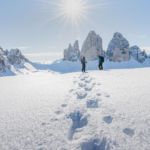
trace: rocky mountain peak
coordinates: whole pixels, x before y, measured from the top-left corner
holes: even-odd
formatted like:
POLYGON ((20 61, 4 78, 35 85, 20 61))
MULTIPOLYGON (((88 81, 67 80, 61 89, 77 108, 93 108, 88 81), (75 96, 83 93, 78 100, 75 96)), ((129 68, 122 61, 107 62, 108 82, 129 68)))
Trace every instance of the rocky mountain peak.
POLYGON ((81 52, 81 55, 85 56, 87 59, 92 60, 97 59, 97 56, 103 51, 102 44, 102 39, 98 34, 97 35, 95 31, 90 31, 83 44, 81 52))

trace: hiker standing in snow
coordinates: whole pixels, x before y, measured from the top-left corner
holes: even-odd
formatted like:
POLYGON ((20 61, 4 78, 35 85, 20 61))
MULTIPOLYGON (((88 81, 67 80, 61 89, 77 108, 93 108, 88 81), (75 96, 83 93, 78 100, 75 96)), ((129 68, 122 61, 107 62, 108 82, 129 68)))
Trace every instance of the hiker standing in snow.
POLYGON ((82 70, 82 72, 85 72, 86 70, 86 62, 87 64, 86 59, 83 55, 83 57, 81 57, 82 70))
POLYGON ((99 67, 98 65, 99 69, 99 70, 103 70, 104 57, 103 55, 100 55, 98 56, 99 60, 99 67))

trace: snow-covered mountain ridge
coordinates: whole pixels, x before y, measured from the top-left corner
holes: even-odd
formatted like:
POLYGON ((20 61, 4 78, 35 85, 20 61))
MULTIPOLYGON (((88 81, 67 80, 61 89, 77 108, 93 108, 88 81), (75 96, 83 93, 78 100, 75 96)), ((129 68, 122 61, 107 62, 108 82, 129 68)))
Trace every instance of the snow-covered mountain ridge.
POLYGON ((30 72, 35 71, 35 68, 32 66, 30 61, 22 54, 21 50, 18 49, 4 50, 1 48, 0 49, 0 76, 5 76, 9 75, 22 74, 30 72))

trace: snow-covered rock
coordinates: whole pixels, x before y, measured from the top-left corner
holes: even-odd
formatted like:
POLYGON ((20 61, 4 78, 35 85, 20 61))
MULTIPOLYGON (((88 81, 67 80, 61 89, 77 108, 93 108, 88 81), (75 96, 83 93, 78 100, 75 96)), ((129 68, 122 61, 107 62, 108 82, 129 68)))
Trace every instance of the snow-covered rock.
POLYGON ((10 68, 10 66, 8 62, 7 55, 6 57, 7 53, 7 49, 6 51, 4 50, 2 50, 4 49, 0 47, 0 72, 4 72, 5 70, 10 68))
POLYGON ((83 44, 81 52, 81 55, 86 57, 88 60, 92 60, 97 59, 97 56, 103 53, 102 43, 102 39, 99 35, 94 32, 96 31, 91 31, 88 35, 83 44))
POLYGON ((13 65, 20 65, 24 63, 24 62, 28 60, 24 57, 19 49, 12 49, 8 52, 7 56, 9 63, 13 65))
POLYGON ((72 46, 70 43, 68 48, 64 50, 64 60, 73 61, 77 61, 79 59, 80 53, 78 40, 77 42, 76 40, 73 46, 72 46))
POLYGON ((144 62, 147 57, 147 55, 145 51, 140 49, 137 45, 130 47, 129 52, 130 50, 130 56, 134 58, 136 60, 140 62, 144 62))
POLYGON ((30 66, 30 68, 32 68, 31 65, 32 66, 29 62, 27 58, 25 58, 19 49, 11 49, 10 51, 6 50, 3 50, 1 47, 0 49, 0 76, 3 76, 4 73, 4 75, 11 74, 9 75, 14 74, 15 74, 19 71, 20 72, 22 72, 23 68, 24 70, 28 70, 26 66, 30 66))
POLYGON ((3 55, 0 54, 0 72, 4 71, 5 66, 4 62, 4 58, 3 55))
POLYGON ((113 61, 128 61, 130 59, 129 52, 129 44, 128 40, 124 37, 123 36, 121 33, 117 32, 115 33, 114 34, 114 35, 108 46, 107 53, 109 57, 110 60, 113 61))
POLYGON ((4 55, 5 53, 5 52, 1 46, 0 48, 0 55, 4 55))

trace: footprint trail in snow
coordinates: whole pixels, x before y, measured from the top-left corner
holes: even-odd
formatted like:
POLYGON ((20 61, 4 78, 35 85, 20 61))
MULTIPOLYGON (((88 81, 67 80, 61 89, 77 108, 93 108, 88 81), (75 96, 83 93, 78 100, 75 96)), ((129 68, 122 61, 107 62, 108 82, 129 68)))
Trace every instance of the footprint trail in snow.
MULTIPOLYGON (((88 150, 99 149, 106 150, 106 149, 111 147, 113 150, 113 147, 117 144, 112 139, 102 134, 100 137, 95 137, 97 133, 96 132, 97 129, 102 130, 95 122, 95 124, 91 126, 90 121, 93 120, 93 114, 98 114, 101 116, 98 121, 101 121, 105 123, 105 125, 109 126, 113 125, 114 121, 114 118, 113 113, 115 112, 108 111, 110 112, 106 114, 108 115, 102 113, 104 98, 110 99, 110 95, 106 92, 102 92, 100 88, 101 87, 101 83, 95 83, 97 82, 93 78, 88 75, 90 74, 82 74, 78 77, 75 77, 73 83, 74 83, 74 87, 69 91, 68 99, 68 103, 65 103, 61 105, 62 109, 68 110, 63 112, 67 112, 66 117, 70 122, 70 126, 68 131, 68 135, 65 137, 71 142, 76 142, 80 143, 78 144, 81 150, 85 150, 84 149, 88 150), (90 125, 91 131, 88 130, 88 129, 90 125), (92 137, 87 138, 89 134, 92 137)), ((121 132, 126 135, 130 137, 134 137, 134 130, 129 128, 126 128, 119 132, 121 132)))
MULTIPOLYGON (((75 78, 74 84, 74 88, 70 90, 70 98, 73 98, 69 100, 70 102, 68 105, 62 104, 63 109, 64 108, 68 107, 69 109, 67 116, 67 117, 70 121, 70 125, 67 137, 68 139, 68 140, 72 141, 76 139, 75 137, 79 137, 76 135, 80 134, 80 135, 84 134, 84 130, 85 132, 88 125, 89 126, 90 112, 88 112, 88 111, 96 109, 100 109, 101 103, 100 103, 101 101, 100 96, 103 95, 99 92, 101 91, 96 91, 96 93, 97 94, 93 95, 94 92, 92 91, 94 90, 96 86, 100 86, 101 84, 99 83, 98 85, 94 80, 94 78, 90 77, 89 74, 82 74, 77 78, 75 78)), ((81 140, 80 145, 81 149, 87 149, 86 146, 90 143, 85 143, 81 141, 85 141, 81 137, 77 138, 80 142, 80 138, 81 138, 81 140)), ((99 139, 96 140, 99 141, 103 144, 105 138, 101 140, 99 139)), ((97 142, 93 142, 92 145, 94 147, 96 146, 97 142)), ((100 148, 103 145, 99 145, 100 148)), ((107 141, 106 144, 108 147, 107 141)), ((93 129, 94 131, 94 126, 93 129)))

